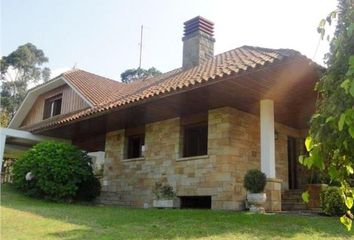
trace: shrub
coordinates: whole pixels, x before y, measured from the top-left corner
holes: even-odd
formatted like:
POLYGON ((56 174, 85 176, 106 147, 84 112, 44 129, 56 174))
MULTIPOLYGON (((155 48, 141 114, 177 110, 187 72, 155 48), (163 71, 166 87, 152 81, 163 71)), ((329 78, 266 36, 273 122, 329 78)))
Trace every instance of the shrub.
POLYGON ((244 186, 249 192, 254 193, 259 193, 263 192, 266 184, 266 175, 260 171, 255 169, 251 170, 249 170, 246 174, 244 178, 244 186))
POLYGON ((156 182, 155 185, 155 187, 153 191, 157 200, 162 199, 171 199, 175 198, 176 194, 174 191, 172 186, 168 184, 164 184, 160 182, 156 182))
MULTIPOLYGON (((97 189, 97 182, 92 172, 91 159, 86 153, 80 150, 73 145, 59 142, 49 141, 40 143, 36 145, 28 151, 19 159, 14 163, 13 170, 13 179, 14 185, 28 195, 58 201, 70 201, 74 199, 78 193, 83 196, 82 192, 87 191, 93 183, 97 189)), ((97 190, 86 194, 87 200, 91 199, 97 195, 97 190)))
POLYGON ((101 188, 100 182, 96 177, 92 177, 94 178, 91 178, 87 181, 85 181, 80 184, 79 184, 77 192, 75 196, 75 200, 85 201, 94 199, 96 197, 100 194, 101 188))
POLYGON ((347 209, 345 204, 341 195, 340 189, 337 187, 329 187, 322 191, 320 195, 321 205, 322 210, 326 215, 335 216, 339 216, 344 215, 347 209))

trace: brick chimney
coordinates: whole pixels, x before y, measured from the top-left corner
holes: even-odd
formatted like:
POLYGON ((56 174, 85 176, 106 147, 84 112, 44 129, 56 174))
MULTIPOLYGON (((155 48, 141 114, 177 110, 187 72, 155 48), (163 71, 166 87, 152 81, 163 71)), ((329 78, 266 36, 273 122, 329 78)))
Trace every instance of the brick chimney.
POLYGON ((184 25, 184 37, 182 38, 183 42, 183 69, 187 69, 198 65, 214 57, 214 44, 215 40, 213 36, 214 30, 214 23, 202 17, 198 16, 194 18, 185 22, 184 25))

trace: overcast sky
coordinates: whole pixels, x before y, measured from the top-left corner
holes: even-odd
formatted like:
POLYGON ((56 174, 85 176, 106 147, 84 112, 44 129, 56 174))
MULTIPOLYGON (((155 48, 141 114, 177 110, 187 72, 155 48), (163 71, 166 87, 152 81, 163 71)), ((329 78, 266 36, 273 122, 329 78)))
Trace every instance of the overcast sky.
POLYGON ((139 61, 140 26, 144 24, 143 52, 142 67, 147 68, 153 66, 164 72, 180 67, 182 62, 182 46, 183 22, 199 15, 215 22, 215 50, 216 54, 244 45, 249 45, 273 48, 291 48, 322 64, 323 54, 328 51, 328 43, 324 41, 320 43, 317 53, 314 59, 315 51, 319 41, 319 36, 316 31, 319 21, 336 8, 336 0, 227 0, 177 0, 173 1, 161 0, 131 0, 127 1, 117 0, 1 0, 1 55, 7 55, 20 45, 30 42, 34 44, 45 52, 50 61, 48 65, 52 70, 54 75, 75 65, 79 68, 118 80, 120 79, 120 73, 129 68, 137 68, 139 61))

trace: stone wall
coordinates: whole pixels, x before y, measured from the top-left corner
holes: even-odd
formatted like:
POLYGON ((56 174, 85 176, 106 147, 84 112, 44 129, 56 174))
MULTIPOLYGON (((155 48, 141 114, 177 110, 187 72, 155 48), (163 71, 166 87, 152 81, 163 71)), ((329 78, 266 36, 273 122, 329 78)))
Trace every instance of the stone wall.
POLYGON ((182 68, 187 69, 196 66, 204 62, 213 58, 214 56, 214 45, 215 39, 210 35, 202 31, 197 31, 190 34, 183 38, 183 57, 182 68))
MULTIPOLYGON (((145 125, 145 143, 146 149, 144 158, 132 159, 127 160, 123 159, 124 153, 124 129, 108 133, 106 137, 106 154, 104 170, 103 191, 114 194, 113 203, 141 207, 151 206, 154 197, 152 192, 155 182, 162 180, 173 186, 179 196, 212 196, 212 209, 243 209, 245 193, 243 186, 243 177, 248 169, 260 168, 260 140, 259 117, 228 107, 210 110, 208 114, 208 155, 198 157, 180 158, 181 134, 180 119, 176 118, 145 125)), ((277 123, 275 127, 279 134, 276 144, 276 177, 283 180, 283 188, 287 188, 287 135, 299 136, 300 132, 277 123)))

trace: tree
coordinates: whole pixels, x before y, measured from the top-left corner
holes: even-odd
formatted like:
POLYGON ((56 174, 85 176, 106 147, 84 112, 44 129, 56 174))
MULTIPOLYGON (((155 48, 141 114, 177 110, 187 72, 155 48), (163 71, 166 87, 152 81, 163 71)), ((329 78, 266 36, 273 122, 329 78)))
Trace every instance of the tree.
POLYGON ((0 127, 7 127, 8 124, 10 119, 9 120, 9 116, 7 112, 2 110, 0 113, 0 127))
POLYGON ((50 69, 46 67, 42 67, 43 63, 49 62, 43 51, 31 43, 27 43, 18 47, 18 48, 7 56, 3 56, 0 61, 1 96, 1 111, 6 111, 9 115, 10 118, 12 118, 24 98, 29 84, 37 84, 39 80, 48 81, 50 76, 50 69))
MULTIPOLYGON (((348 210, 345 215, 339 219, 349 230, 352 224, 353 216, 349 209, 353 207, 354 195, 348 180, 353 177, 354 169, 354 36, 354 0, 338 0, 338 10, 331 13, 327 18, 321 21, 318 30, 322 37, 324 38, 326 26, 331 24, 333 19, 337 18, 337 24, 335 32, 330 44, 330 51, 326 58, 328 67, 325 73, 316 86, 316 90, 319 95, 316 105, 316 110, 311 120, 311 124, 308 137, 305 142, 309 155, 300 157, 300 162, 309 168, 318 169, 328 174, 331 180, 340 182, 341 185, 340 192, 348 210)), ((304 192, 303 196, 304 200, 308 200, 308 193, 304 192)))
POLYGON ((133 69, 129 69, 125 71, 121 74, 121 81, 125 83, 129 83, 134 81, 137 80, 146 78, 151 77, 157 76, 162 74, 160 71, 153 67, 152 67, 148 69, 147 70, 142 68, 133 69))

